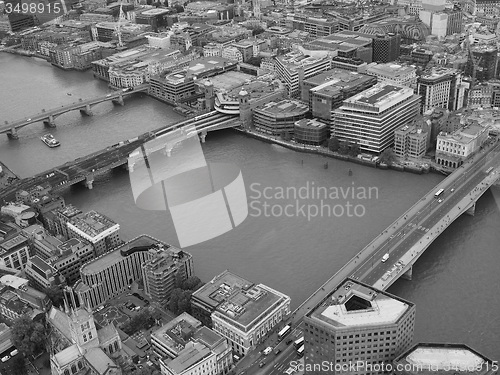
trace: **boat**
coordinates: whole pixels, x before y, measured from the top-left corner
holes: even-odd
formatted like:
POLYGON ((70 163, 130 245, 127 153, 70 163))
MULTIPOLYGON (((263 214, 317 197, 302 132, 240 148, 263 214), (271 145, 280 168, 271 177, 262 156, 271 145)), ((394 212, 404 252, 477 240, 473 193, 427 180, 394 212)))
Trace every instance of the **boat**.
POLYGON ((48 147, 52 148, 60 146, 60 142, 56 139, 54 137, 52 134, 49 133, 42 136, 41 139, 48 147))

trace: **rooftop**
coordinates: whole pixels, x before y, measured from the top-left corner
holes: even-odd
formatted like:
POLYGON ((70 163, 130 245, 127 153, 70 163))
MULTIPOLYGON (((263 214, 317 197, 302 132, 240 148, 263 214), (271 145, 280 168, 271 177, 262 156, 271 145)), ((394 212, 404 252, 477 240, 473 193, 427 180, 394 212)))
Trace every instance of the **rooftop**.
POLYGON ((290 99, 285 99, 278 102, 271 101, 261 106, 256 108, 256 111, 263 113, 269 114, 277 117, 284 116, 292 116, 301 115, 309 111, 309 106, 299 101, 290 99))
POLYGON ((377 112, 381 112, 391 107, 395 104, 403 101, 412 96, 413 96, 413 89, 407 87, 394 85, 383 83, 377 83, 376 85, 356 95, 344 100, 344 106, 348 106, 350 109, 355 108, 377 110, 377 112))
POLYGON ((182 350, 176 358, 168 362, 167 361, 167 366, 171 368, 175 374, 179 374, 181 373, 202 359, 211 354, 211 352, 208 348, 203 345, 199 343, 190 343, 182 350))
POLYGON ((452 133, 440 132, 438 136, 440 138, 448 139, 456 141, 459 141, 463 143, 469 143, 474 141, 477 137, 483 133, 488 130, 488 126, 481 125, 474 120, 463 127, 457 130, 452 133))
POLYGON ((415 74, 416 70, 414 67, 406 65, 400 65, 392 63, 385 63, 381 64, 375 64, 367 68, 367 72, 376 75, 380 75, 393 78, 405 77, 407 75, 411 74, 415 74))
POLYGON ((91 211, 81 216, 73 218, 68 224, 68 227, 77 229, 87 235, 89 240, 98 240, 100 234, 102 234, 113 227, 114 231, 119 229, 119 225, 112 220, 105 216, 95 211, 91 211))
POLYGON ((158 329, 151 334, 156 340, 164 345, 168 346, 171 351, 178 353, 183 350, 188 341, 192 338, 194 333, 201 327, 201 322, 187 313, 183 313, 158 329))
POLYGON ((62 208, 56 210, 56 212, 64 216, 68 219, 69 219, 80 214, 82 214, 82 211, 79 209, 70 204, 62 208))
POLYGON ((365 85, 371 81, 376 82, 374 77, 373 77, 358 73, 335 68, 305 80, 304 84, 310 84, 316 86, 310 90, 313 92, 329 95, 344 91, 348 91, 353 88, 365 85))
POLYGON ((294 51, 281 56, 277 56, 276 59, 282 63, 286 67, 291 70, 296 70, 302 67, 314 64, 320 61, 322 61, 326 58, 328 58, 326 55, 322 57, 313 57, 308 55, 302 54, 304 53, 298 51, 294 51))
POLYGON ((296 122, 295 121, 295 126, 306 129, 314 129, 318 130, 327 127, 327 125, 315 119, 302 119, 296 122))
POLYGON ((221 57, 215 56, 210 57, 206 57, 194 60, 190 64, 188 70, 188 76, 192 76, 197 77, 204 75, 203 74, 218 70, 223 69, 230 66, 234 66, 238 63, 221 57))
POLYGON ((410 349, 395 359, 395 363, 403 364, 408 374, 417 374, 422 375, 429 374, 444 375, 449 373, 451 368, 455 375, 470 374, 484 374, 485 371, 492 368, 492 361, 464 344, 421 343, 415 345, 410 349))
POLYGON ((394 324, 406 313, 413 304, 397 297, 369 286, 359 283, 353 280, 348 279, 343 282, 335 289, 307 315, 312 319, 318 320, 334 327, 365 327, 383 324, 394 324))
POLYGON ((87 263, 82 266, 81 271, 83 273, 91 274, 98 273, 110 267, 121 260, 127 256, 121 254, 128 250, 133 250, 134 248, 147 247, 151 247, 156 244, 161 242, 149 236, 145 235, 142 235, 94 259, 87 263))
POLYGON ((333 51, 337 50, 346 51, 354 51, 362 47, 371 47, 372 43, 372 37, 368 35, 352 31, 348 31, 346 30, 326 36, 318 38, 312 41, 307 44, 308 47, 317 47, 320 49, 324 49, 333 51))
POLYGON ((0 244, 0 255, 4 255, 7 253, 16 251, 26 246, 27 248, 28 244, 28 240, 22 235, 20 234, 12 238, 1 243, 0 244))

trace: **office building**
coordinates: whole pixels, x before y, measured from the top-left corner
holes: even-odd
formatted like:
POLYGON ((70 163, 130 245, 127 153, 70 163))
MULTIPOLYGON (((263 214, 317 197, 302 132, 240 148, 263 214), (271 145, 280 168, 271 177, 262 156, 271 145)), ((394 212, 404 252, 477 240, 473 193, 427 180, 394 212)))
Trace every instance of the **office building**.
MULTIPOLYGON (((344 373, 341 366, 347 366, 351 363, 375 364, 388 363, 409 348, 412 343, 414 330, 415 316, 415 305, 396 296, 350 279, 346 279, 342 282, 308 313, 304 316, 304 332, 305 364, 306 374, 331 374, 344 373), (335 366, 328 366, 328 371, 320 366, 324 362, 335 366)), ((385 368, 376 370, 367 366, 363 368, 356 368, 356 374, 384 374, 385 368)))
POLYGON ((62 242, 59 238, 53 236, 46 232, 44 228, 40 225, 32 225, 28 227, 23 229, 23 232, 30 241, 35 255, 38 255, 41 259, 46 259, 52 255, 56 249, 62 242))
POLYGON ((320 145, 329 138, 329 133, 330 129, 328 125, 324 123, 320 122, 315 119, 303 119, 296 122, 294 126, 294 138, 296 142, 311 145, 320 145))
POLYGON ((393 360, 394 375, 429 375, 439 373, 445 373, 453 369, 454 374, 463 375, 463 374, 480 375, 492 375, 497 373, 498 369, 498 362, 488 358, 468 346, 464 344, 434 343, 418 343, 402 354, 393 360))
POLYGON ((23 270, 27 264, 30 253, 30 248, 28 239, 22 234, 18 234, 13 237, 2 242, 0 242, 0 266, 6 267, 19 270, 23 270))
POLYGON ((304 80, 301 90, 301 100, 308 103, 313 116, 317 118, 331 126, 333 119, 333 111, 342 105, 343 100, 355 95, 371 87, 377 83, 377 79, 373 77, 366 75, 335 68, 304 80))
POLYGON ((416 68, 412 66, 406 65, 400 65, 392 63, 384 63, 382 64, 373 64, 369 66, 366 70, 366 74, 373 76, 377 78, 377 82, 382 83, 406 86, 416 89, 417 81, 416 68))
POLYGON ((400 34, 392 33, 386 34, 377 34, 373 39, 372 45, 373 51, 373 56, 372 58, 373 62, 377 62, 386 63, 391 62, 397 60, 400 54, 400 50, 401 38, 400 34))
POLYGON ((272 101, 255 108, 253 111, 253 122, 256 130, 264 133, 276 136, 284 135, 286 133, 293 134, 295 122, 304 118, 309 111, 308 106, 299 101, 291 99, 284 99, 277 102, 272 101))
POLYGON ((49 288, 64 284, 65 280, 64 276, 60 275, 56 269, 46 262, 41 258, 39 256, 35 255, 28 260, 25 270, 25 273, 28 279, 32 284, 33 286, 42 291, 49 288))
POLYGON ((271 330, 282 321, 287 318, 290 313, 290 297, 262 284, 254 284, 226 270, 192 294, 191 301, 192 315, 229 340, 233 351, 239 355, 245 355, 266 339, 271 330))
POLYGON ((468 58, 465 69, 465 74, 471 77, 475 77, 476 82, 486 81, 497 77, 498 54, 498 50, 496 46, 480 45, 482 46, 472 46, 471 48, 472 56, 468 58))
MULTIPOLYGON (((143 276, 142 265, 161 249, 168 252, 170 245, 146 235, 141 235, 109 252, 89 261, 82 266, 80 270, 81 280, 77 281, 74 287, 74 291, 85 304, 92 309, 112 298, 117 296, 126 291, 131 284, 135 282, 144 281, 143 276)), ((188 261, 183 266, 188 268, 190 265, 191 254, 183 252, 179 252, 179 259, 185 259, 188 261)), ((182 267, 182 263, 172 264, 174 268, 182 267)), ((192 271, 186 271, 186 274, 192 273, 192 271)))
POLYGON ((361 33, 354 31, 341 31, 327 36, 323 36, 316 39, 305 44, 304 48, 315 51, 329 51, 332 56, 335 56, 352 59, 357 58, 365 62, 370 63, 373 61, 373 40, 376 36, 361 33))
POLYGON ((28 285, 30 280, 13 275, 5 275, 0 278, 0 285, 7 287, 7 290, 10 291, 17 296, 20 301, 29 307, 36 310, 43 311, 47 311, 51 307, 52 303, 46 294, 28 285))
POLYGON ((395 139, 393 148, 395 155, 403 159, 408 159, 418 161, 424 156, 429 145, 430 133, 421 128, 419 128, 413 124, 411 125, 405 125, 399 128, 395 132, 395 139))
POLYGON ((397 128, 413 120, 420 110, 420 97, 414 94, 413 89, 407 87, 377 83, 376 85, 344 101, 341 107, 334 111, 334 119, 331 134, 340 140, 351 143, 357 143, 363 151, 379 154, 394 143, 394 133, 397 128))
POLYGON ((466 159, 478 152, 485 141, 488 139, 489 127, 480 125, 477 121, 473 121, 452 133, 442 132, 437 136, 436 155, 436 163, 449 168, 457 168, 463 164, 466 159))
POLYGON ((319 58, 309 56, 309 58, 300 52, 290 52, 289 54, 275 57, 275 69, 278 76, 280 78, 287 88, 290 96, 297 96, 300 92, 300 86, 305 79, 330 69, 331 63, 331 59, 327 56, 319 58))
POLYGON ((368 66, 366 62, 358 58, 345 58, 336 56, 332 58, 331 67, 361 73, 365 73, 368 66))
POLYGON ((187 99, 195 95, 195 86, 193 78, 187 75, 187 68, 181 70, 177 70, 172 72, 167 71, 156 76, 152 76, 150 79, 149 95, 173 105, 176 105, 185 99, 187 99))
POLYGON ((447 109, 451 111, 457 110, 463 107, 464 103, 465 86, 462 82, 462 74, 459 70, 448 68, 440 67, 438 68, 433 68, 422 73, 417 82, 417 94, 422 97, 421 106, 421 112, 423 113, 431 109, 438 107, 447 109))
POLYGON ((146 260, 142 265, 142 271, 144 287, 144 292, 155 302, 163 306, 165 306, 170 298, 172 290, 176 287, 176 280, 183 281, 194 275, 193 262, 191 255, 179 249, 169 245, 155 247, 149 249, 150 259, 146 260))
POLYGON ((55 234, 60 235, 67 239, 70 238, 70 233, 68 232, 68 228, 67 223, 73 219, 83 215, 82 211, 70 204, 58 209, 53 210, 45 215, 45 219, 47 228, 50 232, 55 234))
POLYGON ((95 211, 91 211, 83 215, 72 218, 72 220, 67 223, 68 230, 71 238, 78 238, 89 242, 93 245, 96 256, 99 256, 121 244, 119 233, 120 226, 112 220, 101 214, 95 211))
POLYGON ((71 238, 63 243, 59 244, 55 250, 45 261, 58 271, 65 278, 68 285, 73 285, 80 277, 80 270, 81 266, 91 260, 96 256, 92 245, 77 238, 71 238))
MULTIPOLYGON (((291 28, 294 30, 299 30, 307 32, 312 37, 316 37, 327 36, 339 31, 339 23, 332 18, 334 17, 325 17, 321 18, 316 15, 312 14, 294 13, 282 21, 289 22, 291 17, 291 28)), ((280 24, 280 26, 285 26, 285 24, 280 24)))
POLYGON ((151 343, 154 351, 160 359, 160 364, 163 374, 207 374, 220 375, 228 373, 232 366, 232 354, 231 347, 228 343, 227 339, 209 328, 202 326, 201 322, 187 313, 183 313, 160 328, 151 333, 151 343))

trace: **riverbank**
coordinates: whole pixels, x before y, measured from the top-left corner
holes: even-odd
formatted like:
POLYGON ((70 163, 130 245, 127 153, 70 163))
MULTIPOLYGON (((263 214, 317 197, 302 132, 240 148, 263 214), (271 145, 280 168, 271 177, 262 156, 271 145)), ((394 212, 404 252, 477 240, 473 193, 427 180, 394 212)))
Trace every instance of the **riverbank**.
POLYGON ((0 52, 4 52, 22 56, 29 57, 34 57, 42 59, 48 62, 49 62, 49 58, 46 56, 39 54, 35 52, 25 50, 17 48, 15 48, 19 46, 16 46, 12 47, 4 48, 0 49, 0 52))
POLYGON ((414 167, 410 165, 396 165, 398 164, 389 165, 373 161, 370 161, 334 152, 321 146, 312 146, 286 141, 260 133, 239 128, 234 128, 235 130, 252 138, 260 140, 268 143, 277 144, 286 148, 299 152, 322 155, 323 156, 333 158, 367 166, 374 168, 385 169, 391 169, 403 172, 408 172, 416 174, 421 174, 428 173, 431 169, 416 166, 414 167))
POLYGON ((19 177, 12 171, 3 163, 0 160, 0 190, 1 190, 11 185, 14 181, 19 180, 19 177))

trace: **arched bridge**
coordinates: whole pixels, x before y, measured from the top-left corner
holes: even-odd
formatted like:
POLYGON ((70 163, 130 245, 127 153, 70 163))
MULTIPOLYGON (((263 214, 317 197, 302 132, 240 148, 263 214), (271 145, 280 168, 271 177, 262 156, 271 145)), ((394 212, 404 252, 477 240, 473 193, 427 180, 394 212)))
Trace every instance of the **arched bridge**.
POLYGON ((9 122, 6 121, 3 125, 0 125, 0 133, 6 133, 12 139, 18 139, 18 129, 42 121, 47 127, 55 127, 55 118, 58 116, 71 111, 78 110, 85 115, 92 115, 91 107, 96 104, 111 100, 115 103, 122 105, 124 104, 123 98, 137 92, 147 92, 148 88, 148 85, 142 85, 136 87, 129 91, 119 90, 112 93, 89 99, 83 100, 38 113, 25 118, 9 122))

